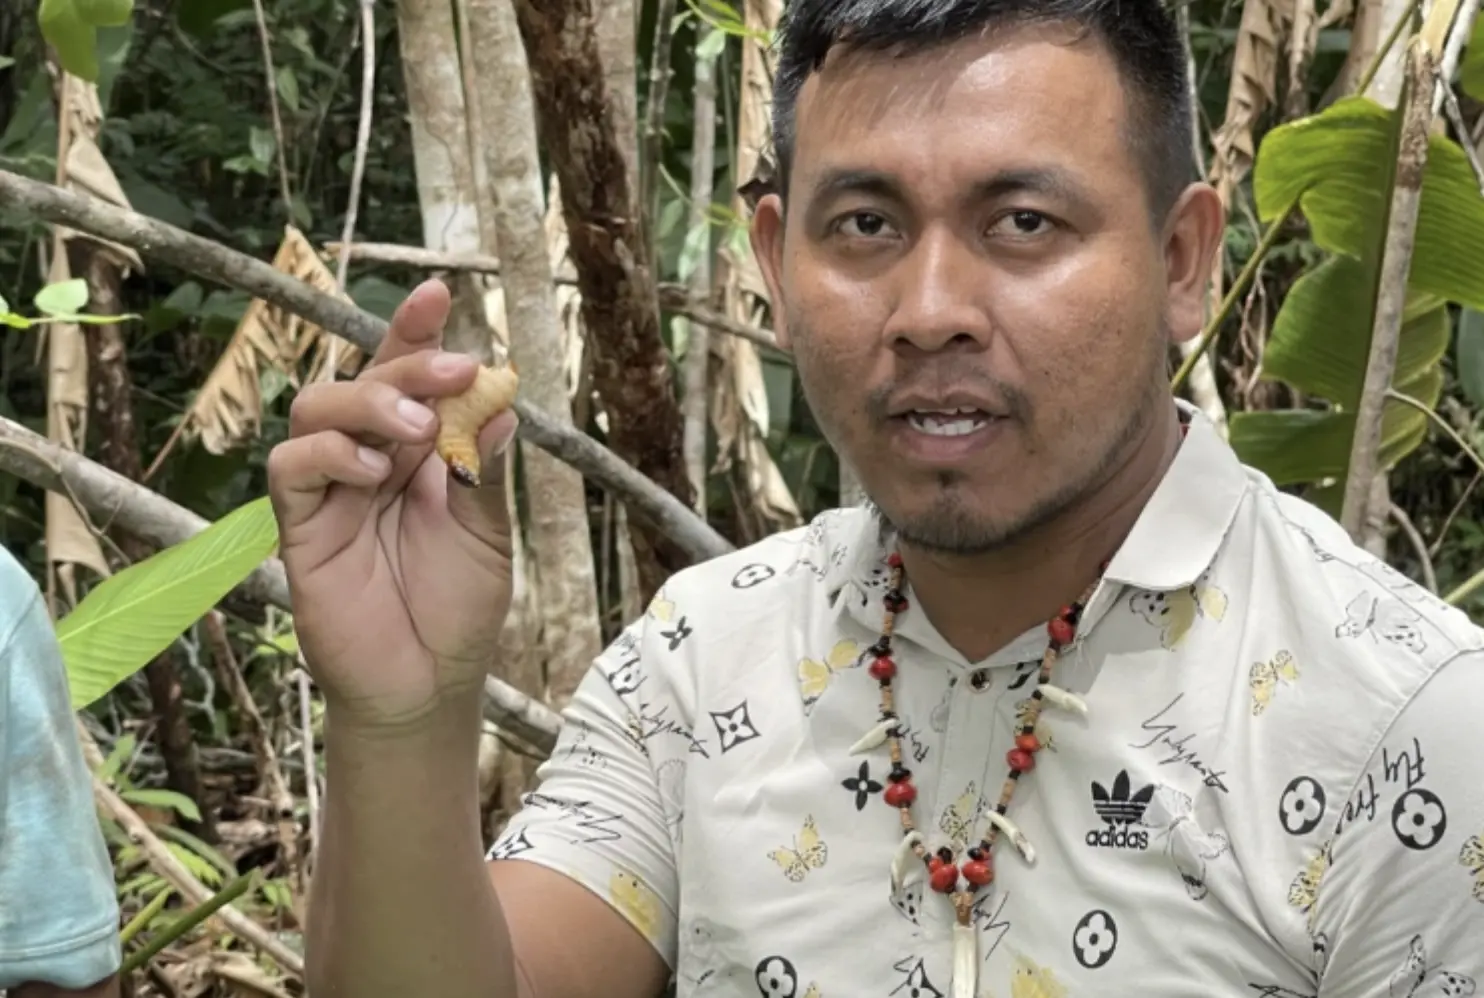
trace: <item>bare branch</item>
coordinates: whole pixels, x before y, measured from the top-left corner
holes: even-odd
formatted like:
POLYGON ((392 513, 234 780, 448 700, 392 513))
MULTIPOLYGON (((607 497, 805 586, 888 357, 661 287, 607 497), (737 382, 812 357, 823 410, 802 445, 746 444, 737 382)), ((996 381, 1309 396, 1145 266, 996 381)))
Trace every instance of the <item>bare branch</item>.
MULTIPOLYGON (((387 328, 386 322, 345 301, 338 300, 286 275, 262 261, 151 218, 0 170, 0 205, 43 221, 68 225, 89 234, 113 240, 201 277, 234 287, 294 313, 350 341, 369 355, 374 353, 387 328)), ((584 433, 561 425, 540 410, 517 399, 521 437, 561 459, 618 496, 630 508, 648 520, 659 533, 698 562, 733 551, 733 547, 689 507, 584 433)))
MULTIPOLYGON (((72 495, 96 521, 112 522, 125 531, 161 549, 185 541, 210 525, 207 521, 158 494, 5 418, 0 416, 0 469, 48 490, 72 495)), ((554 743, 560 720, 550 728, 533 727, 531 719, 550 720, 556 716, 508 685, 492 680, 495 687, 504 687, 489 707, 498 723, 532 743, 549 751, 554 743)), ((275 558, 266 559, 237 590, 256 602, 271 604, 293 613, 284 565, 275 558)))

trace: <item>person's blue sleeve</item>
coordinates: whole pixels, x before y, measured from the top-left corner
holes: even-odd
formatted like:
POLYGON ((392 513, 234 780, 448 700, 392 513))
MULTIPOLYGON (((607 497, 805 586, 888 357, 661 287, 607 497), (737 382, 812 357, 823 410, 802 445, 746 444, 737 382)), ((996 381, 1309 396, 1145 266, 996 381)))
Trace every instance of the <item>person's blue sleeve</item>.
POLYGON ((90 775, 79 744, 64 669, 54 630, 37 585, 6 551, 0 559, 0 990, 33 981, 68 989, 83 989, 111 976, 120 967, 119 916, 110 861, 95 808, 90 775))

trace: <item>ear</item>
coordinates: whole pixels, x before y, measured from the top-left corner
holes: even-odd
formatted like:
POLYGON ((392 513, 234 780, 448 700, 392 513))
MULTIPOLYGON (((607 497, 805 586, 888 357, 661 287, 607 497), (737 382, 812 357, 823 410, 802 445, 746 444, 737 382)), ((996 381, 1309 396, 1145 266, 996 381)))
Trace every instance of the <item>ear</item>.
POLYGON ((1225 214, 1220 195, 1209 184, 1197 183, 1189 186, 1172 208, 1165 227, 1164 246, 1167 285, 1166 294, 1166 322, 1173 342, 1184 342, 1196 336, 1204 326, 1207 291, 1214 264, 1221 247, 1224 233, 1225 214))
POLYGON ((783 295, 783 257, 786 220, 782 199, 777 193, 770 193, 760 199, 754 211, 750 231, 751 246, 770 296, 774 333, 780 347, 787 350, 791 344, 783 295))

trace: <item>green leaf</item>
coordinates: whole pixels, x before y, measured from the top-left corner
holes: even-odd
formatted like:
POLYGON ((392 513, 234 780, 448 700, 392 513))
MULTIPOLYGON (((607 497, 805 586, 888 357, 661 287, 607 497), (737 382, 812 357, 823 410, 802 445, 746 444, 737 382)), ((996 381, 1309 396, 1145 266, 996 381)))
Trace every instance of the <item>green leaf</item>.
POLYGON ((131 18, 134 6, 133 0, 72 0, 82 20, 96 27, 115 27, 127 23, 131 18))
MULTIPOLYGON (((1396 114, 1365 98, 1345 98, 1319 114, 1280 126, 1265 135, 1254 168, 1254 195, 1261 220, 1272 222, 1302 190, 1301 208, 1311 227, 1314 242, 1325 250, 1361 259, 1379 260, 1395 158, 1393 149, 1396 114)), ((1462 148, 1444 136, 1431 136, 1409 282, 1410 288, 1484 310, 1484 270, 1476 262, 1484 258, 1484 200, 1462 148)))
MULTIPOLYGON (((1373 271, 1351 258, 1335 256, 1299 278, 1286 296, 1263 356, 1263 377, 1282 380, 1305 394, 1320 396, 1352 411, 1359 403, 1370 347, 1375 283, 1373 271)), ((1431 295, 1410 295, 1403 326, 1393 384, 1404 383, 1439 363, 1449 344, 1449 322, 1445 303, 1431 295)))
POLYGON ((250 130, 250 149, 253 159, 263 164, 270 164, 273 159, 275 148, 275 140, 272 132, 267 129, 256 126, 252 126, 250 130))
POLYGON ((0 69, 6 69, 15 65, 16 60, 10 56, 0 55, 0 69))
POLYGON ((93 703, 156 656, 272 553, 277 544, 277 526, 267 496, 241 506, 197 535, 129 567, 98 584, 77 607, 58 622, 56 629, 68 675, 75 710, 93 703))
POLYGON ((42 35, 56 50, 58 60, 64 70, 88 82, 96 82, 98 77, 98 60, 96 50, 96 28, 84 20, 74 0, 41 0, 38 19, 42 35))
POLYGON ((1484 312, 1466 308, 1462 311, 1457 334, 1457 374, 1463 392, 1475 406, 1484 406, 1484 312))
POLYGON ((1484 100, 1484 17, 1478 17, 1475 21, 1459 71, 1458 86, 1467 94, 1476 100, 1484 100))
POLYGON ((715 28, 708 28, 706 33, 695 49, 695 57, 697 61, 714 61, 721 53, 725 47, 727 39, 726 33, 715 28))
POLYGON ((118 796, 132 804, 173 810, 189 820, 197 822, 201 821, 201 815, 198 807, 194 801, 182 794, 168 789, 138 789, 121 792, 118 796))
POLYGON ((89 297, 89 289, 86 280, 81 277, 69 280, 55 283, 44 286, 32 300, 40 312, 53 316, 74 316, 87 304, 89 297))
POLYGON ((2 294, 0 296, 0 313, 9 313, 9 304, 2 294))
MULTIPOLYGON (((1329 478, 1342 479, 1347 472, 1355 420, 1354 413, 1285 410, 1235 413, 1230 418, 1230 443, 1243 462, 1263 472, 1279 487, 1320 481, 1329 478)), ((1380 461, 1382 469, 1388 469, 1420 443, 1426 432, 1427 417, 1411 406, 1389 401, 1384 410, 1380 461)))
POLYGON ((300 91, 296 74, 292 66, 283 66, 278 69, 275 77, 277 89, 285 104, 290 110, 299 111, 300 99, 300 91))

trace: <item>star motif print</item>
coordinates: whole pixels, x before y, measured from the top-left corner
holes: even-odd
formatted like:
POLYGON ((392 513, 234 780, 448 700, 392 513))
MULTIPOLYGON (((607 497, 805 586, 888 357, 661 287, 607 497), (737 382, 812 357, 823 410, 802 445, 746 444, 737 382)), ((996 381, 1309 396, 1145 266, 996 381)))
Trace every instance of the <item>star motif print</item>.
POLYGON ((760 737, 760 733, 754 725, 751 719, 747 701, 745 700, 730 710, 709 712, 717 731, 723 754, 744 743, 760 737))
POLYGON ((864 810, 871 795, 880 793, 884 785, 870 778, 869 769, 869 762, 862 762, 856 775, 842 781, 842 786, 854 794, 856 810, 860 811, 864 810))

